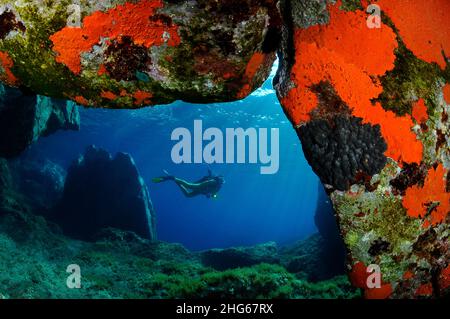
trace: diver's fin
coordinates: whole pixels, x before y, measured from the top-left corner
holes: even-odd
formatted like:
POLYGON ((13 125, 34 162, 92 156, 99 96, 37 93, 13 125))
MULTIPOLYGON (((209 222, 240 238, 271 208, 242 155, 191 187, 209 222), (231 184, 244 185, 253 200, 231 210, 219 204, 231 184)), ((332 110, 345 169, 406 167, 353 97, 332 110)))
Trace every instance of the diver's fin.
POLYGON ((164 181, 166 180, 168 180, 162 177, 154 177, 156 178, 152 178, 152 182, 155 183, 159 183, 164 181))
POLYGON ((151 180, 155 183, 159 183, 170 180, 174 180, 175 177, 169 174, 167 170, 163 170, 163 172, 165 175, 166 176, 156 177, 151 180))
POLYGON ((174 176, 171 176, 168 172, 167 170, 163 170, 163 174, 164 172, 165 176, 163 176, 152 178, 152 182, 156 183, 160 183, 166 181, 175 179, 174 178, 174 176))

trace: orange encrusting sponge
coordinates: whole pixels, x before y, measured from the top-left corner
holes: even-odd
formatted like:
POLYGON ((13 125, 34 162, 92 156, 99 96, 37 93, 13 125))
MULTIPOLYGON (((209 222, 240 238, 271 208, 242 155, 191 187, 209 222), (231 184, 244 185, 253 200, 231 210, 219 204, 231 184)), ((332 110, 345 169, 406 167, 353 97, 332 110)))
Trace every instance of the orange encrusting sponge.
POLYGON ((425 225, 436 225, 445 221, 447 215, 450 211, 450 193, 446 193, 446 176, 447 172, 441 163, 436 169, 432 168, 428 172, 428 174, 422 187, 416 185, 411 187, 406 190, 406 194, 403 198, 403 206, 407 209, 407 213, 410 217, 417 218, 424 218, 429 213, 429 219, 425 220, 425 225))
POLYGON ((3 70, 3 74, 0 74, 0 80, 4 81, 7 84, 11 86, 17 86, 19 81, 18 80, 12 72, 11 69, 14 65, 14 63, 8 53, 0 51, 0 66, 3 70))
POLYGON ((388 146, 385 155, 397 161, 414 162, 418 163, 422 160, 423 146, 412 130, 414 124, 411 117, 407 115, 400 117, 393 112, 384 110, 378 102, 372 103, 373 99, 377 98, 383 90, 378 77, 393 69, 395 58, 394 50, 398 47, 395 32, 385 24, 379 29, 368 29, 367 24, 367 15, 364 11, 348 12, 340 10, 340 1, 335 5, 329 7, 330 13, 330 21, 328 25, 313 26, 309 28, 295 30, 294 36, 296 55, 291 77, 296 86, 282 99, 282 103, 288 115, 295 125, 301 124, 310 120, 310 113, 318 104, 317 96, 311 91, 311 86, 323 81, 327 81, 332 84, 339 97, 351 108, 354 116, 362 118, 365 123, 377 124, 381 125, 381 132, 388 146))
POLYGON ((244 76, 244 81, 246 82, 238 93, 237 97, 240 99, 244 98, 250 94, 252 89, 251 82, 263 64, 265 60, 266 56, 265 54, 259 52, 255 52, 252 56, 247 65, 246 68, 244 76))
POLYGON ((367 281, 369 275, 370 275, 367 271, 366 265, 362 262, 358 262, 353 265, 351 272, 349 274, 349 279, 353 286, 360 288, 364 290, 364 295, 366 299, 385 299, 389 297, 393 293, 393 289, 391 284, 382 282, 380 288, 368 288, 367 281))
POLYGON ((142 45, 148 48, 155 45, 161 45, 165 43, 170 46, 177 46, 180 42, 180 38, 178 34, 177 26, 173 25, 168 26, 159 21, 148 18, 154 15, 157 8, 161 8, 164 3, 160 0, 142 0, 135 3, 126 3, 118 6, 105 12, 98 11, 84 18, 82 27, 66 27, 52 35, 50 39, 53 43, 53 50, 58 53, 56 60, 61 63, 65 64, 73 73, 78 74, 81 72, 81 61, 80 55, 84 52, 89 52, 103 38, 113 40, 123 35, 130 36, 136 45, 142 45), (165 34, 169 34, 169 38, 163 39, 165 34))
POLYGON ((403 198, 403 206, 406 208, 408 215, 414 218, 424 218, 429 213, 430 217, 429 221, 425 220, 426 224, 436 225, 445 221, 447 215, 450 211, 450 193, 446 193, 446 176, 447 172, 441 163, 436 169, 432 168, 428 171, 428 175, 423 186, 423 187, 415 185, 407 189, 404 197, 403 198))
POLYGON ((450 0, 380 0, 374 3, 379 5, 383 12, 387 14, 392 20, 398 30, 400 35, 408 48, 419 58, 430 63, 437 63, 442 69, 446 69, 446 62, 443 53, 448 57, 450 56, 450 21, 448 14, 450 11, 450 0))

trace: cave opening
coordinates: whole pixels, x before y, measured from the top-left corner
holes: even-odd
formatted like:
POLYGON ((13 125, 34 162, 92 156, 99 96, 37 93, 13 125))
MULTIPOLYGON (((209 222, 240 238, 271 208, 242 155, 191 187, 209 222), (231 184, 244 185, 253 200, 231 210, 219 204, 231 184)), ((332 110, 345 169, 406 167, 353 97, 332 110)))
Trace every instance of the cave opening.
POLYGON ((275 61, 271 74, 262 86, 245 99, 234 102, 199 105, 178 101, 171 104, 135 110, 80 109, 81 127, 78 132, 62 131, 48 137, 42 138, 25 152, 22 157, 45 157, 66 169, 92 144, 104 149, 113 155, 118 152, 124 152, 131 155, 141 176, 148 187, 150 197, 156 212, 156 227, 159 240, 181 243, 191 250, 248 246, 272 242, 282 245, 304 239, 318 231, 314 220, 320 182, 303 156, 300 143, 294 129, 284 115, 272 84, 279 62, 275 61), (171 158, 171 149, 175 143, 171 138, 171 132, 178 127, 193 127, 194 120, 203 120, 204 126, 222 129, 230 128, 279 128, 279 170, 275 175, 260 175, 260 167, 248 163, 220 164, 174 164, 171 158), (161 175, 163 170, 187 180, 197 180, 206 174, 208 170, 225 177, 226 182, 219 193, 216 201, 205 197, 185 198, 175 185, 170 183, 152 184, 152 178, 161 175))
MULTIPOLYGON (((112 249, 110 262, 115 263, 124 241, 129 245, 136 245, 134 233, 146 238, 145 220, 138 216, 142 211, 150 213, 151 227, 151 239, 157 239, 151 249, 150 260, 158 260, 161 274, 173 274, 184 262, 183 271, 195 272, 199 266, 216 271, 237 271, 244 266, 251 272, 286 272, 293 275, 292 279, 315 283, 320 287, 321 281, 329 280, 332 285, 349 287, 344 265, 345 252, 337 228, 331 204, 319 180, 305 159, 297 133, 283 112, 273 87, 273 82, 278 66, 277 60, 270 75, 263 85, 246 98, 235 102, 207 104, 191 104, 179 101, 171 104, 133 110, 79 108, 81 123, 79 131, 59 131, 46 137, 42 137, 17 158, 9 161, 12 178, 18 183, 15 188, 27 198, 26 203, 34 213, 59 226, 67 238, 82 240, 73 256, 73 248, 67 252, 70 256, 51 256, 63 260, 97 255, 105 243, 112 249), (187 163, 179 164, 173 162, 171 151, 174 144, 170 134, 179 127, 193 128, 195 120, 201 120, 206 127, 213 127, 224 131, 228 128, 279 129, 279 168, 275 174, 261 174, 260 167, 249 162, 200 164, 187 163), (227 180, 215 199, 203 197, 186 198, 173 182, 156 184, 151 181, 166 172, 194 182, 209 171, 227 180), (103 219, 113 221, 111 229, 100 228, 103 219), (150 206, 143 208, 139 207, 144 201, 150 206), (134 194, 132 188, 143 188, 134 194), (118 221, 116 213, 122 214, 118 221)), ((121 275, 120 280, 129 281, 128 274, 136 270, 125 265, 127 275, 121 275)), ((127 258, 141 258, 142 252, 131 251, 127 258)), ((34 259, 35 246, 29 252, 34 259)), ((352 288, 343 294, 354 294, 352 288)))

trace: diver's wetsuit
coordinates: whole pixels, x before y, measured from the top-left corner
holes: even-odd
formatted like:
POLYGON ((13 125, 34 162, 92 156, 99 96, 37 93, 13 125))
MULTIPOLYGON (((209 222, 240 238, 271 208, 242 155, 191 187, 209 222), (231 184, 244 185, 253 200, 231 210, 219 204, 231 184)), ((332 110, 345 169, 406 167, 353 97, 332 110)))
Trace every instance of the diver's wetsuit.
POLYGON ((187 197, 194 197, 200 195, 204 195, 209 198, 215 198, 221 187, 224 182, 223 177, 219 176, 213 176, 209 170, 209 174, 198 181, 193 183, 187 181, 170 175, 166 172, 166 176, 159 177, 152 180, 157 183, 170 180, 174 181, 179 187, 183 193, 187 197))

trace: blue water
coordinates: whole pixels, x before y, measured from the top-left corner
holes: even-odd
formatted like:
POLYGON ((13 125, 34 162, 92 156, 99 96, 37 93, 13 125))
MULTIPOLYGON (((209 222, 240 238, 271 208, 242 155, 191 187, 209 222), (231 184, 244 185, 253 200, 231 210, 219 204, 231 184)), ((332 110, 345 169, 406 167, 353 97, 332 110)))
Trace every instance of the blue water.
POLYGON ((47 138, 42 138, 30 148, 29 152, 39 153, 67 168, 91 143, 103 148, 114 154, 119 151, 131 153, 142 176, 147 183, 157 215, 157 231, 159 240, 181 243, 193 250, 255 244, 272 241, 282 244, 301 239, 316 231, 313 218, 316 205, 318 180, 303 156, 300 143, 293 128, 284 115, 272 87, 273 73, 262 87, 243 101, 228 103, 200 105, 177 102, 170 105, 134 110, 81 109, 81 130, 77 132, 59 132, 47 138), (205 197, 185 198, 174 183, 152 184, 151 179, 162 174, 162 168, 182 178, 196 180, 206 174, 208 166, 204 164, 174 164, 171 159, 171 148, 176 143, 170 140, 171 131, 178 127, 192 128, 194 119, 203 119, 203 127, 233 128, 240 127, 245 129, 251 127, 280 128, 280 165, 278 173, 273 175, 260 175, 260 164, 211 164, 212 172, 224 175, 226 180, 217 200, 212 200, 205 197))

